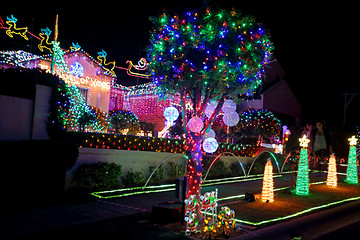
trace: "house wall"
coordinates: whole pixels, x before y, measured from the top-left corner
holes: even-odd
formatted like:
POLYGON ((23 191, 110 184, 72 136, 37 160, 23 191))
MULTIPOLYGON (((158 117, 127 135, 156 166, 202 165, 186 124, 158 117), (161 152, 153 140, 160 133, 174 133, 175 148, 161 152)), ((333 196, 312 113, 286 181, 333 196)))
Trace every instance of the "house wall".
MULTIPOLYGON (((71 65, 77 62, 83 67, 83 73, 80 77, 71 75, 63 80, 69 84, 73 84, 77 86, 82 89, 86 90, 87 94, 86 97, 88 105, 95 107, 107 113, 108 113, 109 109, 110 88, 113 77, 108 75, 104 75, 105 71, 96 63, 82 52, 72 52, 74 53, 65 54, 64 59, 68 66, 69 70, 71 70, 71 65)), ((44 60, 40 59, 29 62, 30 67, 40 68, 49 72, 51 71, 50 64, 51 64, 49 60, 44 60)))
POLYGON ((239 104, 237 109, 239 113, 240 113, 249 109, 259 109, 263 108, 263 103, 262 98, 253 100, 245 101, 244 101, 239 104))
POLYGON ((127 95, 128 90, 119 89, 117 88, 111 87, 110 92, 109 107, 109 111, 120 110, 125 109, 125 103, 124 101, 126 93, 127 95))
POLYGON ((36 91, 34 107, 33 121, 32 138, 32 139, 37 140, 44 140, 48 139, 47 126, 48 119, 49 115, 50 105, 49 101, 51 97, 52 91, 51 87, 36 84, 36 91))
POLYGON ((49 101, 51 97, 51 87, 35 84, 35 98, 25 98, 0 95, 0 140, 6 141, 31 140, 29 139, 40 140, 48 139, 47 128, 47 124, 50 106, 49 101))
POLYGON ((103 74, 104 70, 97 64, 87 57, 84 53, 80 52, 76 52, 71 54, 63 56, 67 64, 69 69, 71 69, 71 65, 77 62, 83 67, 83 76, 79 77, 79 81, 75 84, 79 87, 88 90, 87 95, 87 103, 91 106, 97 107, 99 109, 107 113, 108 113, 109 109, 110 88, 113 77, 103 74))
POLYGON ((32 120, 33 106, 33 99, 28 99, 16 97, 0 95, 0 140, 4 141, 27 140, 31 139, 32 120))
POLYGON ((281 81, 263 93, 263 107, 272 111, 283 114, 293 116, 296 120, 296 125, 300 124, 301 110, 301 106, 300 104, 291 90, 288 85, 285 81, 281 81))
POLYGON ((155 130, 160 131, 164 128, 165 124, 164 112, 165 108, 170 106, 170 102, 169 100, 158 102, 158 96, 150 94, 152 95, 135 96, 129 97, 128 104, 128 110, 130 110, 142 121, 150 122, 155 124, 155 130))

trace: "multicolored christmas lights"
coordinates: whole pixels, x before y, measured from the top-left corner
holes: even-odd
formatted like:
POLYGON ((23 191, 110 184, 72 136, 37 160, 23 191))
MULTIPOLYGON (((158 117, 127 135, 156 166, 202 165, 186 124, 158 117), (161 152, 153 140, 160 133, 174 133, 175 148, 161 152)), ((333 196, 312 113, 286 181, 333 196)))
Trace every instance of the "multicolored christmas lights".
POLYGON ((149 67, 156 82, 163 87, 180 92, 183 86, 190 82, 195 87, 202 89, 206 87, 214 88, 213 84, 217 83, 217 88, 212 89, 211 95, 221 92, 227 88, 238 88, 237 94, 246 94, 251 95, 261 83, 261 76, 264 70, 263 65, 268 62, 273 48, 268 34, 263 26, 255 21, 253 17, 245 16, 233 10, 229 11, 225 10, 213 9, 203 7, 202 9, 187 12, 177 15, 172 15, 166 12, 162 13, 158 18, 151 18, 154 27, 150 37, 151 44, 148 48, 149 67), (219 84, 217 79, 223 79, 219 84))
POLYGON ((245 111, 240 114, 240 123, 238 126, 238 131, 239 131, 246 135, 256 136, 261 135, 265 137, 271 137, 280 135, 281 131, 282 124, 280 120, 269 110, 265 109, 250 109, 245 111))
MULTIPOLYGON (((262 25, 256 22, 254 18, 240 14, 234 10, 211 9, 205 6, 201 8, 183 12, 175 15, 165 11, 158 17, 152 17, 153 28, 150 38, 151 43, 147 49, 149 63, 148 67, 161 96, 180 94, 182 115, 186 140, 185 152, 188 157, 188 166, 187 170, 188 180, 187 196, 200 194, 201 176, 202 169, 201 164, 202 154, 201 149, 202 137, 210 128, 221 109, 226 99, 238 100, 238 95, 252 95, 261 83, 264 67, 270 57, 273 48, 268 35, 262 25), (217 103, 210 116, 205 120, 205 111, 211 98, 217 103), (186 97, 191 101, 192 109, 186 109, 186 97), (188 121, 188 112, 190 116, 188 121)), ((236 115, 230 117, 228 123, 234 126, 237 122, 236 115)))
MULTIPOLYGON (((60 47, 59 42, 53 42, 53 68, 55 73, 68 84, 67 89, 70 100, 70 104, 69 113, 64 120, 65 120, 65 124, 69 130, 75 131, 80 130, 79 120, 86 116, 93 116, 94 119, 98 117, 96 115, 87 104, 78 87, 71 83, 76 82, 71 79, 76 78, 71 73, 64 59, 65 52, 60 47)), ((110 122, 104 114, 104 120, 103 124, 98 121, 89 121, 87 125, 92 131, 101 132, 105 130, 104 125, 110 122)))

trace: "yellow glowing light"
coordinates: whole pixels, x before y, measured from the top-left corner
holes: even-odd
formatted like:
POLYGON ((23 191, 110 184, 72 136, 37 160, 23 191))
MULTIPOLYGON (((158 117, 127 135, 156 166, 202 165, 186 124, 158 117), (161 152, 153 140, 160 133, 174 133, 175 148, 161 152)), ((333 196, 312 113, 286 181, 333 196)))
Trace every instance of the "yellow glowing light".
POLYGON ((357 143, 358 139, 354 136, 352 136, 352 137, 348 139, 350 146, 355 146, 357 143))
POLYGON ((106 59, 107 55, 106 51, 102 50, 103 51, 99 52, 98 53, 97 59, 101 62, 100 63, 103 67, 106 70, 114 75, 116 75, 114 71, 115 65, 116 64, 115 61, 109 62, 105 61, 108 59, 106 59))
POLYGON ((43 52, 44 50, 44 48, 48 50, 52 53, 52 43, 49 43, 49 37, 51 33, 51 30, 48 28, 44 29, 41 29, 42 32, 39 35, 41 39, 41 41, 38 45, 39 50, 43 52))
POLYGON ((334 155, 335 154, 332 154, 329 160, 328 171, 327 180, 326 185, 330 187, 337 187, 337 174, 336 163, 336 159, 334 155))
POLYGON ((6 22, 8 25, 9 26, 7 30, 6 29, 6 33, 9 37, 13 38, 13 34, 15 34, 19 35, 25 39, 26 40, 28 40, 28 37, 26 35, 28 31, 28 28, 26 27, 18 28, 16 25, 17 20, 12 14, 11 17, 7 17, 7 21, 6 22))
POLYGON ((302 138, 299 138, 300 144, 301 147, 306 148, 308 147, 308 143, 311 141, 305 137, 307 136, 305 135, 304 134, 302 138))
POLYGON ((274 200, 274 191, 273 172, 273 167, 269 158, 265 166, 265 168, 263 180, 262 195, 262 202, 273 202, 274 200))

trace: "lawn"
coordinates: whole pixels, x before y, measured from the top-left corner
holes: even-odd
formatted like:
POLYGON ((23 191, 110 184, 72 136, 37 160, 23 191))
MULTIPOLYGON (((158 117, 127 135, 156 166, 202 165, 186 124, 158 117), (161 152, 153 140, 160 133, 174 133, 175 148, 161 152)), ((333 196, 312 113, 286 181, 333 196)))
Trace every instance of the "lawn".
POLYGON ((358 197, 360 200, 360 189, 359 185, 348 184, 339 179, 338 187, 334 188, 328 187, 324 184, 311 185, 310 190, 310 194, 307 196, 298 196, 292 193, 288 190, 275 192, 275 201, 272 203, 264 203, 260 200, 253 202, 240 202, 228 205, 231 209, 235 211, 237 222, 254 225, 259 225, 282 220, 323 209, 340 203, 345 200, 349 200, 358 197))

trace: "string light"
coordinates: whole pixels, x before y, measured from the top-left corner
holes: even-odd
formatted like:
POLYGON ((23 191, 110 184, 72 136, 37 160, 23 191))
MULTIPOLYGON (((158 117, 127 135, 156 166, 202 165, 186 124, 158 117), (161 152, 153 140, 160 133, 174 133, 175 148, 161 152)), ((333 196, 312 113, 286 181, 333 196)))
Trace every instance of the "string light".
POLYGON ((6 29, 6 33, 9 37, 13 38, 13 34, 19 35, 25 39, 26 40, 28 40, 28 37, 26 36, 28 29, 27 27, 19 28, 16 26, 17 20, 12 14, 11 17, 7 17, 7 21, 6 22, 8 25, 9 26, 7 30, 6 29))
POLYGON ((106 62, 106 60, 107 54, 105 50, 100 51, 102 52, 98 52, 98 54, 97 58, 100 62, 100 63, 103 67, 104 69, 108 71, 114 76, 116 76, 115 72, 113 71, 115 67, 115 61, 111 62, 106 62))
POLYGON ((301 148, 299 160, 297 177, 296 184, 296 195, 308 195, 309 193, 309 175, 308 156, 308 152, 307 148, 309 141, 310 140, 306 138, 306 134, 301 138, 299 138, 301 148))
POLYGON ((273 173, 273 169, 270 158, 269 160, 268 158, 266 165, 265 166, 263 181, 262 194, 262 202, 273 202, 274 200, 274 188, 273 173))
POLYGON ((352 137, 348 139, 350 146, 348 160, 347 170, 346 174, 346 179, 345 181, 352 184, 358 184, 358 176, 357 161, 356 144, 358 139, 354 136, 352 136, 352 137))
POLYGON ((336 159, 334 154, 333 154, 330 156, 328 168, 327 180, 326 185, 330 187, 337 187, 337 174, 336 163, 336 159))
POLYGON ((42 29, 41 28, 41 33, 39 35, 41 39, 41 41, 38 45, 39 50, 43 52, 44 50, 44 48, 48 50, 52 53, 52 43, 49 43, 49 37, 52 31, 47 27, 48 28, 42 29))
POLYGON ((282 125, 281 121, 277 118, 275 116, 270 110, 264 109, 248 109, 250 110, 243 111, 240 115, 239 130, 246 134, 261 135, 267 137, 277 136, 280 134, 282 125))

